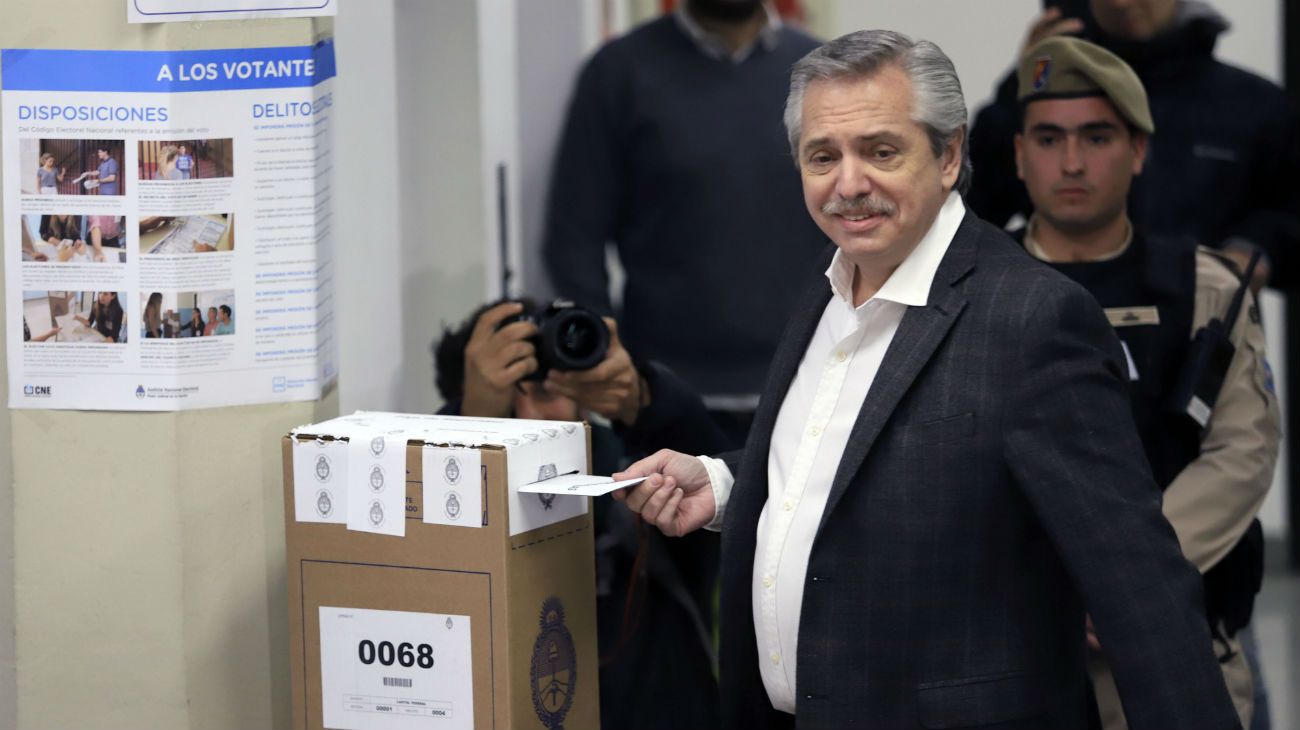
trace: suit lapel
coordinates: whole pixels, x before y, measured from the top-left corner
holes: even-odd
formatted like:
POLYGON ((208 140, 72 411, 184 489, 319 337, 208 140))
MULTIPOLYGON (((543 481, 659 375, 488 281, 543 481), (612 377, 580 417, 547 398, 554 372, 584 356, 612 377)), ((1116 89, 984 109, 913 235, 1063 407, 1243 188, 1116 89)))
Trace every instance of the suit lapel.
POLYGON ((932 286, 927 306, 908 308, 888 348, 856 419, 836 472, 818 530, 819 534, 836 505, 849 486, 894 410, 940 345, 966 305, 966 299, 955 286, 974 266, 979 234, 972 215, 968 212, 941 263, 932 286))

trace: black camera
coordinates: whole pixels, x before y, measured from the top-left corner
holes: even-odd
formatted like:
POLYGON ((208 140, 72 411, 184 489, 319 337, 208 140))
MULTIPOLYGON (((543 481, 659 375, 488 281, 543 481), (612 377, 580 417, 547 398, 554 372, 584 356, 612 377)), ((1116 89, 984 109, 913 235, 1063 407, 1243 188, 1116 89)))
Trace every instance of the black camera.
POLYGON ((558 299, 540 309, 526 301, 522 301, 524 312, 503 321, 501 327, 517 321, 531 321, 538 327, 538 334, 531 338, 539 365, 538 370, 523 379, 537 381, 544 380, 549 370, 570 371, 590 369, 605 359, 610 341, 610 333, 603 320, 593 312, 564 299, 558 299))

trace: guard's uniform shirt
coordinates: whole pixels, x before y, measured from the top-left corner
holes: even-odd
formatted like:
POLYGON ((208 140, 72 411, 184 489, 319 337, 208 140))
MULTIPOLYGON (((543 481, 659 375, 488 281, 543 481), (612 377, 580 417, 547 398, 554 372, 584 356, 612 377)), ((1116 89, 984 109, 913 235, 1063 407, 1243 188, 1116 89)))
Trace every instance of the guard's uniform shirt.
POLYGON ((1182 469, 1200 454, 1200 428, 1185 416, 1170 413, 1165 402, 1167 393, 1173 388, 1188 351, 1193 316, 1195 281, 1195 243, 1187 239, 1166 239, 1132 235, 1129 243, 1119 255, 1102 261, 1046 263, 1088 289, 1099 302, 1123 344, 1128 367, 1133 412, 1154 477, 1161 488, 1167 487, 1182 469))

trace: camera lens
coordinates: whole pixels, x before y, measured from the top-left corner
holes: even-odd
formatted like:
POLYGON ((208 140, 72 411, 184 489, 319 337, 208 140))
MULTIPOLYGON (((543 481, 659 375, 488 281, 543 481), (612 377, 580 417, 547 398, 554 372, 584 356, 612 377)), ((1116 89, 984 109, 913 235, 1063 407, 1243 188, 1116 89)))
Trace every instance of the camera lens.
POLYGON ((584 370, 595 366, 605 357, 609 342, 609 333, 603 321, 592 312, 578 307, 557 312, 552 320, 543 327, 543 350, 554 359, 553 366, 560 370, 584 370))
POLYGON ((564 325, 558 337, 558 347, 568 357, 575 359, 584 359, 590 355, 597 341, 595 333, 589 323, 585 322, 571 321, 564 325))

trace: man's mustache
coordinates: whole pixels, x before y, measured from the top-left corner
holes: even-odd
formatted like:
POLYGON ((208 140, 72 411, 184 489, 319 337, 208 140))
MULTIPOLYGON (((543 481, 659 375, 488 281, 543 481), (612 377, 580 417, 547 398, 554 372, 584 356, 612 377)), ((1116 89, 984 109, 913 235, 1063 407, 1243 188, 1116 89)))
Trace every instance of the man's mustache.
POLYGON ((836 215, 853 217, 860 216, 892 216, 897 212, 897 208, 890 200, 874 195, 862 195, 854 198, 834 200, 823 205, 820 211, 826 215, 836 215))

